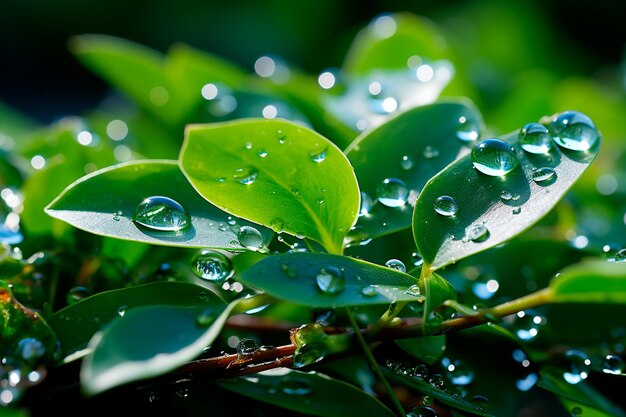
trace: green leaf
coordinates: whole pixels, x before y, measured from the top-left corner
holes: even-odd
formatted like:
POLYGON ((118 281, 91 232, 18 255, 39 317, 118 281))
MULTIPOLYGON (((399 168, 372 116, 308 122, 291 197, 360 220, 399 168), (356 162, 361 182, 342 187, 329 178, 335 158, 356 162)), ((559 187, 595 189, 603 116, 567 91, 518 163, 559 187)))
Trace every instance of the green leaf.
POLYGON ((177 282, 156 282, 148 284, 97 293, 81 301, 63 308, 50 317, 49 324, 58 336, 65 355, 70 355, 85 347, 93 335, 112 320, 119 316, 120 309, 127 310, 137 307, 157 304, 183 307, 198 304, 208 300, 216 304, 215 295, 203 287, 189 283, 177 282))
POLYGON ((299 304, 317 307, 339 307, 365 305, 377 305, 405 301, 422 301, 424 297, 408 290, 417 283, 415 278, 396 270, 343 256, 317 253, 300 253, 296 252, 268 257, 257 263, 243 272, 240 279, 244 283, 263 290, 274 297, 299 304), (334 293, 321 291, 319 274, 329 279, 321 282, 322 286, 329 281, 336 284, 334 293), (343 290, 339 289, 343 283, 343 290), (334 276, 339 276, 335 281, 334 276))
POLYGON ((551 281, 550 286, 552 290, 552 302, 561 303, 595 303, 618 304, 626 304, 626 263, 618 262, 608 262, 604 260, 592 260, 573 265, 561 271, 558 276, 551 281))
POLYGON ((431 365, 440 359, 446 347, 446 335, 438 335, 436 336, 430 336, 418 337, 407 339, 400 339, 395 341, 395 343, 412 356, 427 364, 431 365))
POLYGON ((470 101, 452 101, 433 104, 411 109, 392 119, 375 129, 365 132, 353 141, 344 152, 355 169, 361 191, 367 194, 376 203, 368 213, 359 217, 355 231, 351 234, 356 238, 373 238, 400 230, 411 226, 412 208, 410 202, 400 207, 389 207, 377 201, 377 190, 386 178, 397 178, 404 182, 409 190, 416 195, 423 187, 426 182, 450 163, 461 153, 467 152, 467 143, 457 138, 457 132, 465 126, 458 120, 466 120, 466 125, 474 124, 478 136, 482 125, 481 116, 470 101))
POLYGON ((399 373, 392 370, 387 367, 382 367, 383 372, 389 381, 415 390, 455 409, 475 415, 486 417, 491 417, 492 415, 472 403, 441 389, 436 388, 427 381, 409 375, 404 373, 399 373))
POLYGON ((282 120, 252 119, 231 122, 189 126, 186 131, 186 138, 180 156, 180 162, 184 173, 198 192, 215 205, 232 214, 297 236, 305 236, 322 244, 331 253, 341 253, 345 236, 356 220, 359 203, 359 190, 353 170, 345 156, 334 144, 315 132, 294 123, 282 120))
POLYGON ((81 385, 85 393, 93 395, 123 384, 164 374, 197 357, 219 334, 227 318, 238 302, 226 305, 216 297, 211 297, 205 302, 192 307, 158 305, 138 307, 126 311, 123 317, 119 317, 93 336, 89 343, 89 347, 92 351, 83 361, 81 369, 81 385))
POLYGON ((426 297, 424 305, 423 322, 423 326, 425 334, 429 334, 435 330, 441 323, 443 319, 436 311, 440 308, 446 300, 457 300, 457 294, 455 288, 443 277, 433 272, 429 272, 423 268, 428 274, 422 274, 419 281, 420 288, 423 288, 426 297))
POLYGON ((319 373, 306 373, 282 368, 263 372, 254 375, 221 381, 217 383, 222 387, 240 394, 294 411, 308 415, 331 417, 354 415, 381 416, 390 417, 394 415, 385 405, 354 386, 319 373))
POLYGON ((611 416, 620 417, 626 416, 625 412, 610 401, 585 381, 575 384, 568 384, 562 377, 562 372, 555 368, 549 367, 545 367, 540 372, 541 377, 537 385, 542 388, 555 394, 560 397, 585 405, 611 416))
POLYGON ((596 156, 599 149, 599 142, 589 151, 579 152, 559 149, 555 144, 547 155, 532 155, 521 150, 517 144, 518 132, 513 132, 502 139, 514 146, 520 165, 504 177, 484 175, 474 168, 469 154, 455 161, 428 182, 416 202, 413 217, 413 228, 416 245, 423 257, 425 267, 435 270, 476 253, 500 244, 514 237, 533 225, 547 214, 560 200, 587 168, 596 156), (453 216, 443 216, 434 211, 434 203, 441 196, 451 196, 458 204, 458 212, 453 216), (539 183, 532 180, 533 168, 551 167, 555 173, 554 179, 539 183), (483 224, 489 232, 488 237, 475 242, 466 237, 468 228, 483 224), (500 197, 504 191, 514 197, 504 200, 500 197))
MULTIPOLYGON (((102 169, 79 179, 69 186, 53 201, 45 209, 48 214, 83 230, 100 235, 153 244, 186 247, 202 247, 235 250, 246 249, 238 240, 239 228, 245 225, 253 227, 250 223, 233 218, 205 201, 189 184, 181 172, 176 161, 162 160, 146 160, 124 163, 102 169), (137 205, 144 199, 152 196, 166 196, 180 203, 190 214, 191 225, 177 232, 153 230, 135 224, 131 218, 137 205), (230 223, 237 221, 235 227, 230 223)), ((266 244, 273 234, 267 229, 256 226, 261 233, 266 244)))

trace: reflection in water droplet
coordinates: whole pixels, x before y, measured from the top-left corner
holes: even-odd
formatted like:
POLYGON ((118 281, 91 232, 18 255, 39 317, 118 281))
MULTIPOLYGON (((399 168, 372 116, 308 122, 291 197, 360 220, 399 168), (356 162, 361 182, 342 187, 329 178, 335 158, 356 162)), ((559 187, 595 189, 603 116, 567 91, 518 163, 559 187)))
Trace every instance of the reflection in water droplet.
POLYGON ((538 123, 529 123, 521 129, 518 136, 520 145, 524 151, 534 154, 545 154, 549 152, 552 146, 552 139, 547 128, 543 125, 538 123))
POLYGON ((125 315, 127 308, 127 306, 125 305, 121 305, 117 310, 117 312, 118 316, 123 317, 125 315))
POLYGON ((361 191, 360 195, 361 197, 359 213, 359 217, 363 216, 367 216, 371 210, 374 204, 374 202, 372 198, 366 193, 361 191))
POLYGON ((397 259, 389 259, 385 264, 386 267, 397 270, 401 272, 406 272, 406 268, 405 264, 401 261, 397 259))
POLYGON ((378 294, 376 287, 372 285, 367 285, 363 287, 362 287, 360 293, 361 291, 361 294, 367 297, 372 297, 378 294))
POLYGON ((436 373, 430 376, 429 383, 436 388, 440 389, 444 389, 445 381, 442 375, 436 373))
POLYGON ((556 179, 556 173, 553 168, 546 167, 534 168, 531 175, 533 180, 537 183, 544 183, 556 179))
POLYGON ((482 242, 488 239, 490 235, 490 232, 484 224, 479 223, 471 226, 467 229, 466 234, 467 238, 472 241, 477 243, 482 242))
POLYGON ((250 356, 257 352, 259 348, 257 343, 254 339, 248 338, 244 338, 239 341, 236 347, 238 359, 242 359, 250 356))
POLYGON ((507 174, 514 170, 520 164, 513 148, 505 142, 498 139, 492 138, 486 139, 477 144, 472 150, 471 155, 472 162, 475 168, 482 173, 491 176, 502 176, 507 174))
POLYGON ((433 205, 436 213, 443 216, 448 217, 454 216, 458 211, 458 205, 456 201, 453 197, 447 196, 439 196, 435 201, 433 205))
POLYGON ((279 384, 280 388, 285 394, 299 396, 304 396, 309 394, 313 391, 311 385, 307 380, 289 377, 288 378, 282 379, 279 384))
POLYGON ((626 370, 626 364, 620 356, 612 354, 607 354, 604 359, 602 365, 602 370, 604 373, 616 375, 622 375, 626 370))
POLYGON ((254 251, 259 250, 263 244, 263 238, 260 232, 255 228, 251 226, 243 226, 239 229, 238 236, 239 243, 247 249, 254 251))
POLYGON ((256 179, 258 175, 258 170, 255 168, 250 166, 250 167, 236 169, 233 175, 233 179, 238 182, 244 185, 249 185, 253 183, 256 179))
POLYGON ((392 208, 404 206, 408 199, 409 193, 409 189, 403 181, 395 178, 387 178, 377 187, 377 198, 380 203, 388 207, 392 207, 392 208))
POLYGON ((333 266, 328 266, 321 269, 317 274, 316 279, 317 285, 322 292, 333 295, 341 293, 345 287, 345 278, 341 270, 333 266))
POLYGON ((154 230, 165 231, 179 231, 187 227, 191 224, 191 220, 184 207, 171 198, 162 196, 153 196, 145 199, 136 207, 133 216, 133 222, 154 230))
POLYGON ((553 140, 560 146, 567 149, 575 151, 586 151, 593 147, 599 140, 599 134, 592 120, 586 115, 582 113, 574 111, 566 111, 555 116, 551 122, 549 127, 553 136, 553 140))
POLYGON ((324 149, 320 151, 310 152, 309 156, 313 162, 319 163, 323 162, 326 158, 327 154, 327 150, 325 147, 324 149))
POLYGON ((228 257, 221 253, 210 249, 203 249, 192 259, 192 270, 200 278, 213 282, 221 282, 233 275, 234 272, 231 260, 228 257))
POLYGON ((459 122, 459 126, 456 133, 457 138, 465 142, 470 142, 476 140, 480 136, 479 124, 474 118, 465 116, 461 116, 458 121, 459 122))
POLYGON ((421 296, 421 291, 420 287, 416 284, 414 284, 407 288, 407 289, 405 292, 406 294, 417 297, 421 296))
POLYGON ((571 384, 577 384, 588 377, 589 372, 591 368, 591 361, 585 353, 581 351, 571 349, 564 353, 564 358, 570 362, 570 369, 562 374, 565 381, 571 384))

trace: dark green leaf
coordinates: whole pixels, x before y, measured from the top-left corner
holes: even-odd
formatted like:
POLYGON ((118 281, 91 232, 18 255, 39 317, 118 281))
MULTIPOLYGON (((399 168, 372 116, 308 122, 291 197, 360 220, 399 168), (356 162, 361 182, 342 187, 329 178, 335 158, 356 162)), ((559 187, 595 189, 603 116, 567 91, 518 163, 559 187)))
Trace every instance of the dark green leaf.
MULTIPOLYGON (((232 217, 208 203, 196 193, 180 171, 176 161, 160 160, 146 160, 129 162, 99 170, 80 179, 69 186, 53 201, 46 208, 46 212, 50 215, 65 221, 75 227, 100 235, 154 244, 187 247, 203 247, 236 250, 246 249, 238 240, 239 228, 246 225, 252 227, 250 223, 232 217), (136 224, 132 219, 135 208, 146 198, 153 196, 166 196, 180 203, 190 214, 191 225, 177 232, 154 230, 136 224)), ((271 231, 257 226, 263 237, 263 241, 267 243, 272 235, 271 231)))
POLYGON ((261 401, 266 402, 300 413, 317 416, 334 417, 352 415, 383 416, 390 417, 394 415, 387 407, 374 398, 354 386, 319 373, 306 373, 283 368, 259 373, 254 375, 221 381, 217 383, 224 388, 261 401))
POLYGON ((424 274, 420 278, 420 287, 424 289, 425 297, 423 320, 423 327, 426 334, 428 334, 435 330, 443 321, 443 317, 437 312, 446 300, 456 300, 457 296, 455 288, 443 277, 433 272, 424 274))
POLYGON ((437 336, 428 336, 405 339, 400 339, 395 341, 401 348, 412 356, 425 363, 431 365, 440 359, 446 347, 446 335, 439 335, 437 336))
POLYGON ((375 203, 369 212, 360 216, 353 234, 355 239, 373 238, 400 230, 411 226, 412 208, 410 201, 400 207, 389 207, 377 201, 377 190, 386 178, 396 178, 402 180, 413 194, 411 198, 415 198, 426 182, 450 163, 461 153, 467 152, 467 143, 457 137, 459 130, 465 130, 468 125, 475 125, 475 134, 479 136, 482 123, 480 114, 469 101, 441 102, 409 110, 378 127, 364 133, 353 141, 345 152, 355 170, 361 191, 367 194, 375 203), (459 120, 466 120, 465 125, 459 120))
POLYGON ((244 271, 240 278, 242 282, 263 290, 274 297, 300 304, 318 307, 337 307, 386 304, 404 301, 421 301, 424 297, 408 289, 416 284, 416 279, 402 272, 363 261, 335 255, 314 253, 290 253, 266 258, 244 271), (335 289, 325 293, 320 287, 330 286, 335 289), (339 289, 343 284, 343 290, 339 289))
POLYGON ((563 303, 593 303, 626 304, 626 263, 618 262, 608 262, 604 260, 596 260, 576 264, 561 271, 558 276, 551 281, 550 286, 552 290, 552 302, 563 303))
POLYGON ((181 166, 186 176, 199 193, 215 205, 233 214, 280 231, 313 239, 322 244, 331 253, 341 253, 345 236, 356 220, 359 201, 359 190, 352 168, 343 153, 332 143, 315 132, 297 124, 283 120, 251 119, 231 122, 189 126, 186 131, 186 139, 180 155, 181 166))
POLYGON ((555 144, 547 155, 532 155, 521 150, 517 144, 518 132, 513 132, 502 139, 514 146, 520 165, 504 177, 484 175, 474 168, 469 154, 454 162, 427 183, 416 202, 413 218, 414 237, 419 251, 423 255, 425 267, 435 270, 473 254, 495 246, 516 236, 536 223, 554 207, 583 173, 596 156, 599 149, 599 141, 590 151, 578 152, 558 149, 555 144), (458 212, 452 216, 439 215, 434 209, 434 203, 441 196, 453 197, 458 206, 458 212), (555 171, 554 179, 538 183, 532 180, 532 169, 550 167, 555 171), (473 241, 467 237, 469 227, 484 225, 488 231, 488 237, 473 241), (509 199, 501 199, 503 192, 513 196, 509 199))

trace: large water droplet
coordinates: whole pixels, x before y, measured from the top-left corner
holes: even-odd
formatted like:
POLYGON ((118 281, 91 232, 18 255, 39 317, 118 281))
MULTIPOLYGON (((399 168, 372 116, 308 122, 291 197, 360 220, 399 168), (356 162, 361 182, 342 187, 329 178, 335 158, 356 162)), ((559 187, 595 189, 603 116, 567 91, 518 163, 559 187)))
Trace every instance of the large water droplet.
POLYGON ((359 217, 368 215, 370 211, 371 211, 374 204, 374 202, 372 198, 366 193, 361 191, 360 195, 361 197, 359 213, 359 217))
POLYGON ((537 123, 529 123, 523 127, 519 133, 519 142, 522 149, 527 152, 534 154, 545 154, 549 152, 552 146, 552 139, 548 130, 544 125, 537 123))
POLYGON ((257 343, 254 339, 248 338, 244 338, 239 341, 236 347, 237 353, 238 358, 242 359, 250 356, 254 354, 258 351, 259 347, 257 343))
POLYGON ((244 185, 249 185, 253 183, 256 179, 258 175, 258 171, 256 168, 249 166, 251 167, 240 168, 236 169, 233 175, 233 179, 238 182, 244 185))
POLYGON ((513 148, 505 142, 498 139, 492 138, 486 139, 477 144, 472 150, 471 155, 472 163, 477 170, 489 176, 503 176, 514 170, 520 164, 513 148))
POLYGON ((341 270, 333 266, 328 266, 321 269, 318 273, 316 277, 316 281, 318 286, 320 290, 327 294, 332 294, 332 295, 341 293, 345 287, 345 278, 341 270))
POLYGON ((191 224, 191 220, 184 207, 174 200, 168 197, 160 196, 154 196, 144 199, 135 209, 133 215, 134 222, 150 229, 162 231, 179 231, 187 227, 191 224))
POLYGON ((447 196, 439 196, 435 201, 433 205, 435 212, 442 216, 449 217, 454 216, 458 211, 458 205, 456 201, 453 197, 447 196))
POLYGON ((488 228, 482 223, 478 223, 471 226, 467 229, 466 234, 467 238, 472 241, 477 243, 482 242, 488 239, 490 235, 488 228))
POLYGON ((408 200, 409 194, 409 189, 403 181, 395 178, 387 178, 377 187, 377 198, 380 203, 388 207, 392 207, 392 208, 404 206, 408 200))
POLYGON ((263 238, 260 232, 255 228, 251 226, 243 226, 239 229, 238 236, 239 243, 247 249, 254 251, 259 250, 263 244, 263 238))
POLYGON ((611 354, 607 354, 604 359, 602 365, 602 370, 604 373, 616 375, 622 375, 626 370, 626 364, 623 359, 619 356, 611 354))
POLYGON ((200 278, 213 282, 221 282, 233 275, 234 270, 230 259, 222 253, 208 249, 203 249, 192 259, 192 270, 200 278))
POLYGON ((68 292, 66 299, 68 305, 71 305, 86 298, 92 294, 90 290, 83 286, 78 286, 71 288, 68 292))
POLYGON ((313 162, 319 163, 323 162, 326 158, 327 154, 327 150, 325 147, 323 150, 319 151, 320 150, 309 153, 310 157, 313 162))
POLYGON ((312 390, 311 384, 307 381, 303 379, 296 378, 292 378, 288 377, 288 378, 281 380, 279 385, 281 390, 286 394, 290 395, 303 396, 310 394, 312 390))
POLYGON ((598 142, 599 134, 592 120, 586 115, 582 113, 574 111, 566 111, 555 116, 549 126, 552 132, 554 141, 560 146, 567 149, 577 151, 586 151, 594 146, 598 142))
POLYGON ((297 349, 293 356, 293 365, 295 368, 299 368, 311 365, 316 363, 324 359, 329 353, 327 348, 325 344, 316 342, 310 342, 301 347, 302 348, 297 349))
POLYGON ((397 270, 401 272, 406 272, 406 268, 405 264, 401 261, 397 259, 389 259, 385 264, 386 267, 397 270))
POLYGON ((565 381, 571 384, 576 384, 587 378, 591 367, 591 361, 585 353, 580 351, 571 349, 564 353, 564 358, 570 362, 570 369, 562 374, 565 381))
POLYGON ((459 121, 459 125, 456 134, 457 138, 465 142, 471 142, 477 139, 480 135, 479 126, 478 122, 474 118, 465 116, 461 116, 458 121, 459 121))
POLYGON ((547 167, 534 168, 531 175, 533 180, 537 183, 545 183, 554 181, 556 178, 556 173, 554 169, 547 167))

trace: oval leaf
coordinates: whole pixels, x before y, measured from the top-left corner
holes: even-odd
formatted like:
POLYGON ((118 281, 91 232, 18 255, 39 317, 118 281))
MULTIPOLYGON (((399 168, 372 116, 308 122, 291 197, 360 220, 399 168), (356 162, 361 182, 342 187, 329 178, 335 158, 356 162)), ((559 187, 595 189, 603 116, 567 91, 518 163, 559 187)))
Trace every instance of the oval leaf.
POLYGON ((329 252, 338 253, 342 251, 344 237, 355 222, 359 204, 359 190, 353 170, 345 156, 334 144, 315 132, 297 124, 281 120, 253 119, 230 122, 187 126, 185 142, 180 155, 181 166, 186 176, 200 194, 217 206, 233 214, 280 231, 310 238, 322 244, 329 252))
POLYGON ((177 306, 188 306, 198 304, 217 297, 205 288, 197 285, 181 282, 157 282, 148 284, 98 293, 58 311, 48 321, 49 325, 56 333, 61 343, 65 355, 69 355, 85 347, 93 335, 112 320, 119 316, 120 309, 131 309, 137 307, 158 304, 177 306))
POLYGON ((416 245, 423 257, 425 266, 435 270, 478 252, 488 249, 512 238, 532 226, 551 210, 584 172, 596 156, 599 149, 599 141, 590 151, 580 152, 561 150, 555 144, 547 155, 534 155, 522 151, 517 144, 518 132, 513 132, 502 139, 514 146, 520 165, 504 177, 484 175, 474 168, 469 154, 454 162, 427 183, 416 202, 413 218, 413 228, 416 245), (434 209, 434 203, 441 196, 453 197, 459 207, 457 213, 452 216, 439 215, 434 209), (551 167, 555 173, 550 180, 535 182, 532 178, 533 169, 551 167), (482 225, 487 228, 489 234, 473 241, 467 237, 469 228, 482 225), (502 199, 502 193, 507 193, 511 198, 502 199))
POLYGON ((283 368, 279 368, 249 376, 217 382, 222 387, 240 394, 290 410, 308 415, 330 417, 354 415, 380 416, 391 417, 395 414, 376 399, 354 386, 319 373, 306 373, 283 368))
POLYGON ((355 239, 367 239, 391 233, 411 226, 412 208, 410 201, 400 207, 389 207, 377 201, 377 188, 388 178, 397 178, 404 182, 415 198, 426 182, 449 164, 462 152, 467 152, 467 143, 457 137, 459 130, 469 121, 476 127, 475 134, 479 135, 482 120, 480 115, 471 102, 467 101, 441 102, 409 110, 375 129, 364 133, 352 142, 345 152, 355 170, 361 191, 367 194, 375 204, 369 212, 360 216, 353 234, 355 239))
MULTIPOLYGON (((417 282, 414 277, 393 269, 354 259, 335 255, 315 253, 296 253, 298 252, 268 257, 257 263, 242 273, 240 280, 247 284, 260 289, 275 297, 298 304, 316 307, 330 307, 334 308, 349 306, 389 304, 393 302, 409 301, 423 301, 423 297, 415 290, 417 282), (318 276, 331 274, 335 271, 339 273, 340 287, 343 283, 343 290, 337 290, 332 293, 323 292, 318 281, 318 276), (412 291, 408 291, 413 286, 412 291)), ((322 280, 321 286, 329 283, 322 280)))
POLYGON ((551 302, 564 303, 593 303, 626 304, 626 263, 616 262, 608 262, 604 260, 596 260, 574 265, 565 269, 555 278, 551 281, 552 297, 551 302))
POLYGON ((203 304, 192 307, 168 306, 162 305, 138 307, 127 311, 124 315, 111 322, 104 330, 95 334, 89 343, 89 347, 92 351, 84 360, 81 369, 81 386, 87 394, 94 395, 119 385, 164 374, 197 357, 219 334, 231 311, 238 303, 234 302, 227 306, 216 297, 203 304), (202 324, 197 320, 202 315, 202 324))
MULTIPOLYGON (((53 201, 45 209, 48 214, 64 221, 75 227, 95 234, 160 245, 187 247, 203 247, 232 250, 242 250, 246 248, 238 241, 238 233, 241 226, 253 224, 237 219, 237 224, 231 227, 232 217, 208 203, 191 187, 180 170, 176 161, 162 160, 147 160, 124 163, 99 170, 80 179, 69 186, 53 201), (151 196, 167 196, 178 202, 190 213, 191 225, 177 232, 153 230, 136 224, 132 221, 132 215, 137 205, 144 199, 151 196)), ((256 226, 263 236, 264 243, 269 242, 273 233, 269 230, 256 226)))

